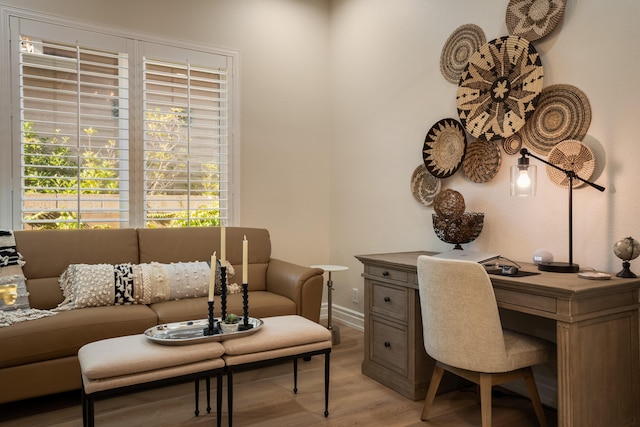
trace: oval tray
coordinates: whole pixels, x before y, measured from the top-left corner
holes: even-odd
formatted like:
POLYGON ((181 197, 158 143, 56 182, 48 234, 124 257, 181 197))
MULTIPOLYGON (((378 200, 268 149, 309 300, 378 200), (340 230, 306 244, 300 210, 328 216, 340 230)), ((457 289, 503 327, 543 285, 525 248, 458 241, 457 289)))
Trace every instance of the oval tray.
POLYGON ((157 343, 167 345, 181 345, 194 344, 212 341, 219 341, 246 336, 254 333, 259 330, 263 323, 262 319, 253 318, 249 317, 249 324, 253 325, 253 328, 247 330, 228 333, 221 333, 213 335, 204 335, 203 330, 208 327, 208 319, 202 319, 190 321, 171 323, 159 325, 150 328, 145 331, 144 335, 151 340, 157 343))

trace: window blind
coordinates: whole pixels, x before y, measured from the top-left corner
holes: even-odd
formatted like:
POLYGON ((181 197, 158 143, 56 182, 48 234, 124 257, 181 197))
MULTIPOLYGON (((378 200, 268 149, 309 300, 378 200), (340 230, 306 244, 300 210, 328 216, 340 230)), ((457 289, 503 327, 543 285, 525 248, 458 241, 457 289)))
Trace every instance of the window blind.
POLYGON ((231 114, 233 54, 229 52, 214 52, 203 46, 167 43, 111 34, 108 30, 71 22, 50 22, 45 18, 9 16, 10 62, 12 129, 11 144, 12 210, 19 221, 15 228, 91 228, 204 226, 228 224, 232 214, 232 157, 231 114))
POLYGON ((118 227, 129 220, 129 111, 128 107, 129 89, 128 54, 120 52, 104 50, 39 38, 22 33, 15 42, 19 44, 19 67, 21 150, 21 209, 23 226, 43 228, 79 228, 96 226, 118 227))
POLYGON ((229 207, 229 140, 228 77, 226 67, 199 66, 187 61, 172 61, 145 56, 143 60, 143 117, 144 204, 145 226, 185 225, 189 226, 206 225, 219 225, 227 222, 229 207))

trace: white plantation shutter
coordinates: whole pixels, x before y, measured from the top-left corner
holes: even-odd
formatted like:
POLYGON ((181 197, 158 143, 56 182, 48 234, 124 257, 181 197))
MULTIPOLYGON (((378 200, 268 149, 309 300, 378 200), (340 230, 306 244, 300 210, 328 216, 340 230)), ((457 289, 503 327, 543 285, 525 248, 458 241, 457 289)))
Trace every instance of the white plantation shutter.
MULTIPOLYGON (((145 56, 143 61, 144 199, 145 225, 179 224, 188 226, 226 223, 228 218, 229 144, 228 78, 225 59, 216 55, 198 55, 185 61, 168 60, 145 56), (194 58, 207 65, 199 65, 192 63, 194 58)), ((156 53, 147 44, 145 53, 167 57, 169 52, 164 49, 156 53)))
POLYGON ((127 54, 118 52, 104 51, 37 38, 26 33, 14 42, 20 43, 20 119, 22 163, 21 167, 22 199, 22 220, 25 225, 46 226, 59 223, 61 228, 89 226, 93 222, 116 227, 121 223, 128 223, 128 101, 128 87, 127 54))
POLYGON ((230 83, 233 55, 156 43, 108 34, 70 24, 50 23, 24 17, 10 16, 13 128, 13 170, 16 178, 13 203, 19 206, 19 223, 14 228, 74 228, 150 226, 191 226, 228 224, 231 216, 230 83))

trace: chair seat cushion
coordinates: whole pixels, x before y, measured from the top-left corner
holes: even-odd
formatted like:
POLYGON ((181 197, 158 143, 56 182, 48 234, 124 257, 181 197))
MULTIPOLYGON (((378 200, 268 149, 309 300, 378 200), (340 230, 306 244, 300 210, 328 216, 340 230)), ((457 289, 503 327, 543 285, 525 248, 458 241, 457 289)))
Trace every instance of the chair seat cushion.
POLYGON ((555 345, 547 340, 513 331, 507 329, 503 329, 505 344, 509 365, 504 367, 504 371, 509 371, 525 367, 532 366, 549 362, 554 358, 555 350, 555 345))

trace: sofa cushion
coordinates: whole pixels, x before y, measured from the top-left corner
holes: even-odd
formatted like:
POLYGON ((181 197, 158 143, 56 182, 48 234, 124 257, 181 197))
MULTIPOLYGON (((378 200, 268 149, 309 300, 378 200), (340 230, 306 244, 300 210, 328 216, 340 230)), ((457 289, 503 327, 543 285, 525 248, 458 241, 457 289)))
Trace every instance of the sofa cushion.
MULTIPOLYGON (((186 300, 156 303, 149 306, 157 315, 159 324, 187 321, 207 318, 208 314, 208 309, 207 298, 184 299, 186 300)), ((274 293, 263 291, 253 291, 248 293, 249 309, 249 316, 257 318, 297 314, 297 308, 295 302, 290 299, 274 293)), ((242 294, 227 295, 227 314, 233 313, 241 316, 243 312, 243 307, 242 294)), ((216 317, 220 318, 221 302, 220 297, 216 296, 214 300, 214 313, 216 317)))
POLYGON ((65 299, 56 310, 63 310, 110 305, 135 304, 149 304, 155 302, 207 296, 209 291, 210 267, 206 262, 192 262, 164 264, 154 263, 136 265, 128 264, 74 264, 69 266, 60 277, 60 283, 65 299))
POLYGON ((0 354, 0 368, 17 365, 21 365, 68 356, 75 356, 80 347, 90 342, 113 337, 140 333, 157 324, 157 318, 155 314, 147 305, 130 305, 128 306, 116 306, 96 307, 60 312, 50 317, 15 324, 8 327, 0 328, 0 340, 2 347, 0 354))
MULTIPOLYGON (((174 262, 201 261, 209 261, 214 250, 220 258, 220 227, 192 227, 190 228, 160 228, 156 229, 146 228, 137 229, 140 248, 140 263, 159 262, 163 263, 174 262)), ((271 244, 269 232, 265 229, 242 227, 226 227, 226 257, 238 273, 237 281, 241 281, 240 273, 242 269, 242 242, 245 235, 249 241, 248 265, 249 285, 249 291, 259 291, 266 290, 266 273, 271 257, 271 244)))
POLYGON ((139 264, 137 233, 135 229, 82 229, 80 230, 26 230, 14 231, 14 235, 18 252, 22 255, 26 263, 23 268, 24 274, 27 279, 26 285, 29 293, 29 300, 31 308, 46 309, 55 308, 64 298, 58 283, 58 278, 67 267, 72 264, 92 264, 105 263, 112 264, 128 263, 139 264))

